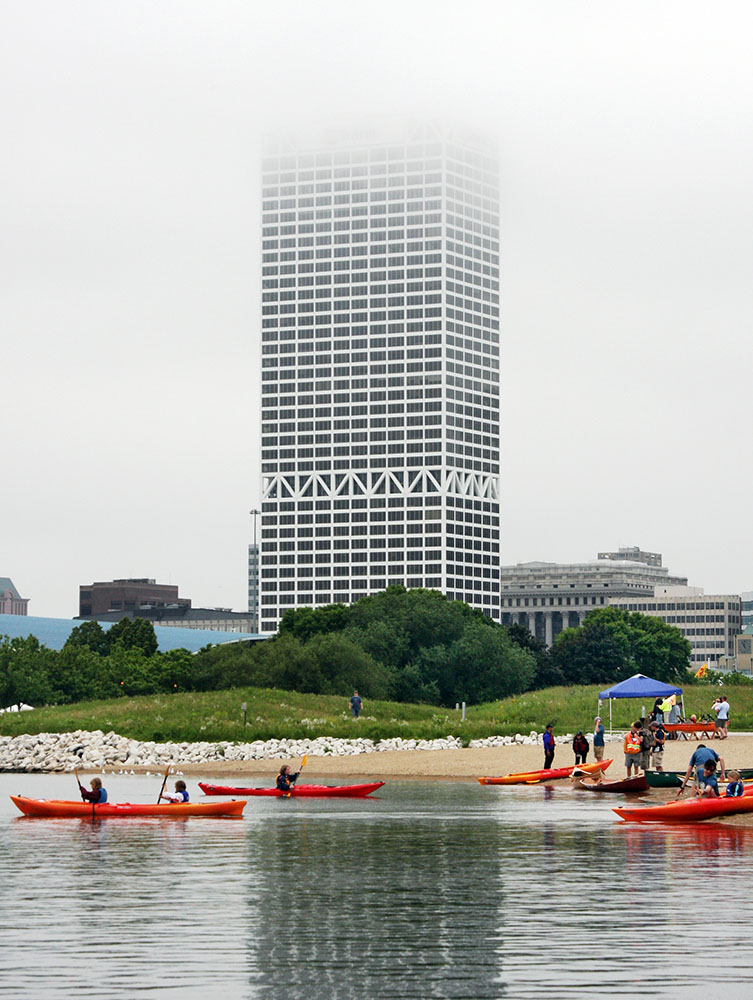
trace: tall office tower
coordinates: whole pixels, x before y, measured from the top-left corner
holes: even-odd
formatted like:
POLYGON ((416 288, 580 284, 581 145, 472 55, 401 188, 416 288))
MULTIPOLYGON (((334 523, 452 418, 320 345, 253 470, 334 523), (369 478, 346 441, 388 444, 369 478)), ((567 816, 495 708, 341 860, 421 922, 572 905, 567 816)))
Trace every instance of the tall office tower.
POLYGON ((499 244, 498 167, 492 147, 444 128, 413 126, 279 141, 269 147, 263 163, 261 632, 273 632, 286 608, 351 602, 393 584, 438 589, 499 619, 499 244))

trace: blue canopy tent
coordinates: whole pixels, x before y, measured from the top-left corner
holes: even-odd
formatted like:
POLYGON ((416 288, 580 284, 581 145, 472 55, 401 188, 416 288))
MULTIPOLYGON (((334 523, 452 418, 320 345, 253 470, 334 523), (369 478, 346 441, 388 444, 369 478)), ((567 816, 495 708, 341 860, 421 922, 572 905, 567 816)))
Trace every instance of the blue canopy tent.
POLYGON ((610 733, 612 729, 612 700, 620 698, 650 698, 680 696, 684 716, 684 705, 682 688, 652 679, 642 674, 638 673, 606 690, 599 692, 599 711, 602 701, 609 699, 610 717, 610 733))

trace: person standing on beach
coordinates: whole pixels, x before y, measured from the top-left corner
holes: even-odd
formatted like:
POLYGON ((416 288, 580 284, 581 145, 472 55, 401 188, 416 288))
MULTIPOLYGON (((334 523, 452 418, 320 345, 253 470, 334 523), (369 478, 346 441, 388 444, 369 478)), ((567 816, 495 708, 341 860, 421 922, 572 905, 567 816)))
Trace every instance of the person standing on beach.
POLYGON ((729 719, 729 704, 725 696, 722 696, 715 705, 716 714, 715 727, 715 735, 721 739, 725 739, 728 735, 727 730, 729 719))
POLYGON ((605 741, 605 730, 600 717, 596 717, 594 720, 593 746, 595 761, 602 761, 604 755, 605 741))
POLYGON ((647 724, 645 719, 641 718, 636 724, 639 728, 639 732, 641 744, 640 767, 644 772, 650 768, 650 763, 651 753, 654 743, 654 737, 653 732, 647 724))
POLYGON ((654 745, 652 749, 652 760, 653 768, 657 771, 663 771, 663 756, 667 734, 661 723, 651 723, 650 727, 654 737, 654 745))
POLYGON ((575 757, 575 766, 586 763, 588 754, 590 747, 588 740, 585 736, 582 731, 578 731, 572 741, 572 745, 575 757))
POLYGON ((551 769, 555 753, 555 740, 553 734, 553 723, 548 723, 545 728, 543 736, 544 754, 544 769, 551 769))
POLYGON ((639 724, 634 723, 626 734, 624 741, 624 760, 628 779, 631 775, 631 769, 635 769, 635 775, 638 776, 640 763, 641 751, 641 741, 639 729, 639 724))
POLYGON ((349 702, 353 718, 358 719, 361 711, 363 702, 356 689, 349 702))

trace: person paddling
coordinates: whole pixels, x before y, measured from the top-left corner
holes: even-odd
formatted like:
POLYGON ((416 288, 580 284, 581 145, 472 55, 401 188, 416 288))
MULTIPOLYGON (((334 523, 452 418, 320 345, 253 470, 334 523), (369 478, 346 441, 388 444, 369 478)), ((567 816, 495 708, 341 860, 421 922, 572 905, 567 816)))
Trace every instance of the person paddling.
POLYGON ((82 800, 91 802, 97 804, 107 803, 108 799, 107 793, 102 784, 100 777, 93 777, 90 782, 91 790, 84 789, 79 780, 79 787, 82 800))
POLYGON ((189 801, 189 794, 187 791, 186 783, 180 779, 175 782, 175 794, 174 796, 162 794, 162 799, 174 804, 181 804, 189 801))
POLYGON ((290 765, 283 765, 276 779, 276 785, 277 789, 285 793, 289 793, 298 777, 300 772, 291 773, 290 765))

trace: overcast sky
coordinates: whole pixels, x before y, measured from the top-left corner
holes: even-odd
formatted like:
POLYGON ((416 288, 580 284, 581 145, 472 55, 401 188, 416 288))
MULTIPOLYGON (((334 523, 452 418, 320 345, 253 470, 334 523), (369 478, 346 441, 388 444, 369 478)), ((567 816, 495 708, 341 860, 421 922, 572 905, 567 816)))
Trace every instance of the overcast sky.
POLYGON ((399 110, 464 119, 499 136, 501 165, 503 561, 587 561, 602 549, 634 544, 664 553, 665 565, 712 593, 753 589, 751 414, 753 342, 753 9, 749 3, 651 2, 345 2, 85 2, 6 0, 0 4, 0 381, 2 464, 0 487, 0 575, 11 576, 34 615, 75 616, 79 584, 133 575, 173 583, 198 606, 247 607, 246 548, 252 532, 248 510, 259 503, 259 147, 265 130, 399 110))

